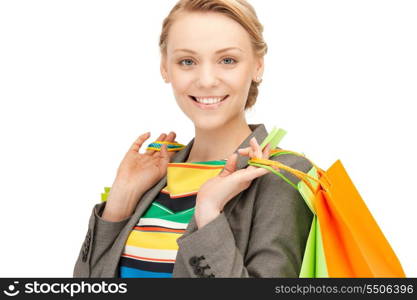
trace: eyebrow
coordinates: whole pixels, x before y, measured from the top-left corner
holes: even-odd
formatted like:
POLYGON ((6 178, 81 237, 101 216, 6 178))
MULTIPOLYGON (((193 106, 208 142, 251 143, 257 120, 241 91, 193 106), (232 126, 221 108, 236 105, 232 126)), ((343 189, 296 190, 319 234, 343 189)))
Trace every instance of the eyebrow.
MULTIPOLYGON (((215 52, 216 54, 221 53, 226 51, 235 49, 240 51, 243 52, 244 52, 243 50, 237 47, 229 47, 222 49, 218 50, 215 52)), ((188 49, 175 49, 174 52, 180 51, 187 52, 194 54, 196 54, 196 52, 192 50, 188 49)))

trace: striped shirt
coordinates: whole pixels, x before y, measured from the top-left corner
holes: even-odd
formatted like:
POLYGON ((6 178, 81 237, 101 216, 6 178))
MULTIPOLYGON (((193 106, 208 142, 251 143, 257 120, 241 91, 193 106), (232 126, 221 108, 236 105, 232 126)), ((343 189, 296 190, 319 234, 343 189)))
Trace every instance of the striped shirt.
POLYGON ((173 270, 178 250, 177 240, 184 232, 194 213, 196 196, 200 187, 206 180, 219 174, 225 165, 226 160, 186 163, 169 163, 167 171, 167 185, 160 192, 139 220, 130 233, 127 240, 119 262, 119 277, 123 278, 158 277, 172 277, 173 270))

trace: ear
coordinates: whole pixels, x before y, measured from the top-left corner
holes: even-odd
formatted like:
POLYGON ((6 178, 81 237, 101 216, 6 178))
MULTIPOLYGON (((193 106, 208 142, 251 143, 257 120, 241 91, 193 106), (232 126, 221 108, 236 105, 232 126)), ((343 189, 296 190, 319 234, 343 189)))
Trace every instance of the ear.
POLYGON ((161 56, 160 70, 162 77, 165 82, 165 83, 169 83, 169 81, 167 69, 166 58, 165 56, 161 56))
POLYGON ((255 60, 255 68, 253 78, 259 77, 261 78, 263 77, 264 67, 264 58, 263 56, 261 57, 256 57, 255 60))

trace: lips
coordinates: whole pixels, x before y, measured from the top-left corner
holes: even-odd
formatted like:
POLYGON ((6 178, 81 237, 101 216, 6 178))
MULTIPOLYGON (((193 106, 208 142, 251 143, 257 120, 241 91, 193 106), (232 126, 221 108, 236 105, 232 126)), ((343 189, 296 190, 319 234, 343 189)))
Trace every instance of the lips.
MULTIPOLYGON (((207 105, 211 105, 213 104, 209 104, 198 102, 195 96, 189 95, 188 95, 192 100, 200 104, 207 105)), ((219 103, 225 100, 227 98, 228 98, 229 95, 227 95, 223 97, 220 101, 220 102, 217 102, 219 103)), ((217 97, 204 97, 207 98, 219 98, 217 97)), ((213 103, 216 104, 217 104, 217 103, 213 103)))
MULTIPOLYGON (((198 102, 194 96, 188 95, 193 104, 194 105, 198 108, 204 111, 216 111, 226 103, 229 98, 229 95, 224 96, 219 102, 206 104, 207 103, 202 103, 198 102)), ((210 98, 214 98, 216 97, 212 97, 210 98)))

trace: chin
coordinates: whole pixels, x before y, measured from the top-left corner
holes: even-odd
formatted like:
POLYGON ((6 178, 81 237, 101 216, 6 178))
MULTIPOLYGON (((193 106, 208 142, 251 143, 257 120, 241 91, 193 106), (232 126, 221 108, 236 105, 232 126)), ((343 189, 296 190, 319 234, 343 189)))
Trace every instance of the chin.
POLYGON ((193 118, 192 121, 193 122, 195 127, 202 130, 212 131, 213 130, 221 130, 221 128, 224 128, 227 123, 227 119, 215 117, 205 117, 201 118, 193 118))

